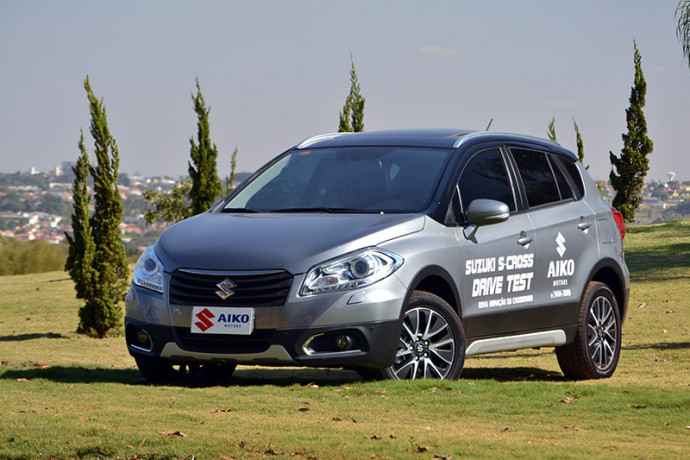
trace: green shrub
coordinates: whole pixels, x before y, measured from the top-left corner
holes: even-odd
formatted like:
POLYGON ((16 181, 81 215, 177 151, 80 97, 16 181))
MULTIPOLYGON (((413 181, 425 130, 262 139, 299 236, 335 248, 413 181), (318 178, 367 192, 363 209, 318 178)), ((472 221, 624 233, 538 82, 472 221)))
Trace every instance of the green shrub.
POLYGON ((39 273, 59 270, 63 269, 67 255, 67 248, 63 245, 55 245, 42 240, 34 241, 23 241, 4 237, 0 237, 0 276, 34 273, 39 273))

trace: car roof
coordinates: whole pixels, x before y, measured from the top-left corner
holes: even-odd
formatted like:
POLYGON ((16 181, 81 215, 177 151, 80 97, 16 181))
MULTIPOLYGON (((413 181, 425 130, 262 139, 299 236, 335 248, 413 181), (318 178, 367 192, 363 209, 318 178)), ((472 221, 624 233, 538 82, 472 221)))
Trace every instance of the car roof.
POLYGON ((564 150, 556 143, 549 140, 520 134, 489 131, 478 131, 466 129, 408 129, 406 130, 392 130, 349 133, 339 133, 323 134, 306 139, 297 145, 297 149, 348 146, 398 146, 448 148, 457 148, 466 143, 473 143, 477 141, 492 141, 511 142, 534 143, 549 147, 553 150, 564 150))

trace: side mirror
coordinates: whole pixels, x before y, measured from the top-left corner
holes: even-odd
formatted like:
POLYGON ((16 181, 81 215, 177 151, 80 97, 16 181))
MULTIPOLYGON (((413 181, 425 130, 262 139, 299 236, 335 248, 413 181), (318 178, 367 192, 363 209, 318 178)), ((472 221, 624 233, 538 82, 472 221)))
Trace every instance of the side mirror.
POLYGON ((474 237, 479 226, 489 225, 504 222, 509 218, 510 212, 508 206, 504 203, 499 201, 488 199, 475 199, 469 204, 467 212, 467 219, 468 225, 465 227, 463 232, 466 239, 470 240, 474 237))

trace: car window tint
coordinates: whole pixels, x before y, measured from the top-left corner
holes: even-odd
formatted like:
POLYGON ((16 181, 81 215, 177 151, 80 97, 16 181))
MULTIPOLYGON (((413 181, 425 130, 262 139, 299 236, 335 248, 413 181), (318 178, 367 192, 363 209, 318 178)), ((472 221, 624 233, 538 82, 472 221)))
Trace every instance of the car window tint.
POLYGON ((571 178, 571 182, 575 187, 578 200, 584 196, 584 187, 582 177, 578 168, 575 162, 561 156, 557 156, 558 162, 563 166, 565 173, 571 178))
POLYGON ((228 207, 246 207, 259 210, 275 207, 288 208, 298 206, 303 198, 305 189, 311 177, 321 161, 321 158, 311 157, 295 157, 285 156, 245 188, 228 207))
POLYGON ((546 157, 545 153, 531 150, 513 149, 511 151, 517 166, 525 188, 529 206, 532 207, 550 203, 560 201, 560 196, 552 170, 546 157))
POLYGON ((348 212, 419 212, 428 206, 451 152, 446 149, 407 147, 337 147, 307 150, 293 150, 265 169, 226 203, 225 209, 248 208, 255 211, 265 212, 322 210, 348 212))
POLYGON ((563 172, 556 162, 553 157, 549 157, 552 168, 558 187, 562 200, 574 198, 573 191, 565 176, 563 172))
POLYGON ((513 192, 504 162, 498 148, 480 152, 471 158, 463 170, 459 180, 459 188, 463 210, 467 210, 470 203, 476 199, 492 199, 506 203, 511 211, 516 210, 513 192))

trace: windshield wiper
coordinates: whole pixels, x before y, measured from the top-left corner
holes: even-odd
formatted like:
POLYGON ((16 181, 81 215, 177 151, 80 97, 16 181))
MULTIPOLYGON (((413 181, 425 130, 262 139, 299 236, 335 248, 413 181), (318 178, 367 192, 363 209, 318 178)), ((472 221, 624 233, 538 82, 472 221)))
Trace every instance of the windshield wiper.
POLYGON ((258 211, 252 209, 246 208, 224 208, 220 211, 223 213, 257 213, 258 211))

